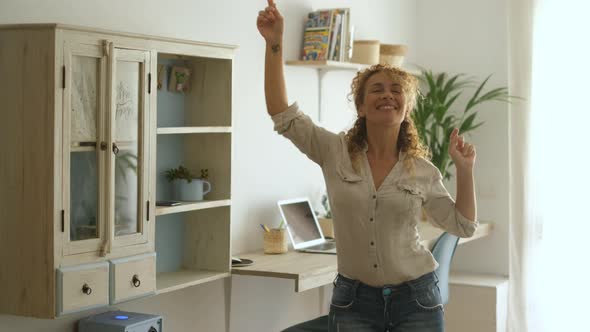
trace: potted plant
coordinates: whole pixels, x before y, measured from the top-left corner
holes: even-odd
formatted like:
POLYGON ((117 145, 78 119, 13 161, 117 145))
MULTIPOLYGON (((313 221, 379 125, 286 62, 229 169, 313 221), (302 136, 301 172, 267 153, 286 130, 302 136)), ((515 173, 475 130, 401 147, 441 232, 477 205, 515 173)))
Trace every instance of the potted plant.
POLYGON ((203 196, 211 191, 211 184, 207 181, 208 175, 208 169, 201 169, 201 176, 199 177, 195 175, 187 168, 181 165, 179 167, 170 169, 166 171, 166 176, 169 182, 173 183, 175 191, 175 199, 183 201, 199 201, 203 200, 203 196))
POLYGON ((332 216, 328 198, 327 194, 323 194, 321 199, 321 203, 324 209, 324 213, 320 214, 316 212, 317 215, 321 215, 321 217, 318 217, 318 221, 322 230, 324 237, 334 239, 334 232, 333 227, 332 216))
POLYGON ((420 137, 429 150, 431 161, 441 172, 443 179, 448 180, 451 176, 449 169, 453 162, 448 153, 449 139, 451 133, 454 128, 458 128, 461 135, 470 132, 484 124, 476 120, 478 110, 477 106, 490 101, 510 102, 514 97, 509 95, 507 87, 499 87, 483 91, 491 75, 478 85, 474 92, 465 105, 459 106, 455 103, 466 89, 475 87, 473 79, 468 78, 463 74, 451 76, 444 72, 435 74, 429 70, 422 70, 419 78, 421 82, 421 93, 417 99, 417 103, 411 115, 420 137))

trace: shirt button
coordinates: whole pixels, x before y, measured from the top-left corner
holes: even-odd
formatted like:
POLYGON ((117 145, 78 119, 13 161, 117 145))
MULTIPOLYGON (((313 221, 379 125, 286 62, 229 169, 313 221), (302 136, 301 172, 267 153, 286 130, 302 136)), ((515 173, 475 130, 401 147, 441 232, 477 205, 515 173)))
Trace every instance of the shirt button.
POLYGON ((370 221, 373 222, 375 220, 372 218, 370 218, 370 221))
POLYGON ((376 199, 377 196, 375 195, 373 195, 373 199, 376 199))
POLYGON ((379 266, 376 264, 374 264, 374 268, 377 268, 379 266))
POLYGON ((374 242, 372 240, 370 244, 372 245, 370 246, 374 246, 374 242))

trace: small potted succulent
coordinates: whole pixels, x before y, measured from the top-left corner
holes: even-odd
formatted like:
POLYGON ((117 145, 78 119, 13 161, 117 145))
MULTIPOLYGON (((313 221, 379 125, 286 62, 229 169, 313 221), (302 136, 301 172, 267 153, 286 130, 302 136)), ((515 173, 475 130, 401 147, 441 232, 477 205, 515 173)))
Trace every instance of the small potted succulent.
POLYGON ((334 233, 333 226, 331 209, 329 204, 329 200, 327 194, 324 194, 321 199, 321 203, 324 209, 324 212, 320 214, 320 213, 315 212, 322 217, 318 217, 318 221, 322 230, 324 237, 334 239, 334 233))
POLYGON ((201 173, 200 177, 195 175, 187 168, 181 165, 179 167, 170 169, 166 171, 166 176, 169 182, 173 183, 175 191, 175 199, 183 201, 199 201, 203 200, 203 196, 211 191, 211 184, 207 181, 208 175, 208 169, 201 169, 201 173))

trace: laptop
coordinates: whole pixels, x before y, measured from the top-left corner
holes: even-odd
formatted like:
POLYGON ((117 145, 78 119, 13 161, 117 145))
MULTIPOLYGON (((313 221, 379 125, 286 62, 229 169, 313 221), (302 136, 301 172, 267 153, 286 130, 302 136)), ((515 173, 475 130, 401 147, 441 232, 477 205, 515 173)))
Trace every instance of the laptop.
POLYGON ((303 252, 332 254, 336 254, 336 247, 335 242, 327 241, 324 237, 320 225, 312 208, 308 198, 299 198, 295 199, 283 200, 278 201, 278 206, 283 219, 285 222, 289 236, 295 250, 303 252))

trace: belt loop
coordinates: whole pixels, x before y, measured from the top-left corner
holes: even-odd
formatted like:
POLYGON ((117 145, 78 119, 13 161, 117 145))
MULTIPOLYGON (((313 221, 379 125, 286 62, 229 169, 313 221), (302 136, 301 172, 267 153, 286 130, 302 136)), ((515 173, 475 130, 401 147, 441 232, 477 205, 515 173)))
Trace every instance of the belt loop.
POLYGON ((357 296, 357 289, 360 283, 360 281, 355 279, 354 282, 353 286, 351 290, 353 298, 356 300, 357 296))
POLYGON ((339 278, 340 274, 338 272, 337 274, 333 281, 333 285, 336 286, 337 284, 337 282, 339 278))

